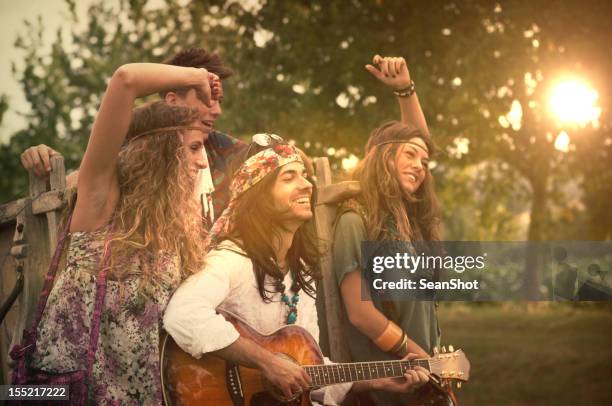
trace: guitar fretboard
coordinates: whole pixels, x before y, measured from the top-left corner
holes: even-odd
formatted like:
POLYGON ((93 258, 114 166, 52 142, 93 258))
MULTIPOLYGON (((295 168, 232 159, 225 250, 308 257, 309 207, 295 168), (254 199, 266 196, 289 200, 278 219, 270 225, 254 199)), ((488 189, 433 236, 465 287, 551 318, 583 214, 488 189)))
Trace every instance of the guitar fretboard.
POLYGON ((398 360, 396 361, 378 361, 354 363, 343 363, 324 365, 315 365, 303 366, 304 370, 308 373, 312 380, 314 386, 322 386, 373 379, 399 377, 403 376, 406 370, 419 366, 429 370, 429 360, 420 360, 404 361, 398 360))

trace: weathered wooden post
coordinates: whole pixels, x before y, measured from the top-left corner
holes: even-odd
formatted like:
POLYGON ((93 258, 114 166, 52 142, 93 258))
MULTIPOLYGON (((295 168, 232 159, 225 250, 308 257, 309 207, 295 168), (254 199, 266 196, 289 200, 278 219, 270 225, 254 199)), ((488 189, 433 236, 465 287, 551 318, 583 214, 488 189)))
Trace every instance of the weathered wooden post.
POLYGON ((332 248, 333 238, 333 225, 336 215, 338 203, 358 193, 359 189, 358 182, 349 181, 332 184, 332 175, 328 158, 315 158, 314 163, 317 180, 317 200, 315 204, 315 225, 323 250, 323 255, 321 259, 322 281, 318 294, 318 301, 321 329, 321 344, 324 351, 329 351, 330 359, 336 362, 346 362, 351 361, 343 324, 342 303, 333 266, 332 248))
MULTIPOLYGON (((11 363, 7 353, 13 345, 21 341, 23 329, 30 323, 38 298, 44 276, 57 242, 60 211, 67 204, 64 161, 62 156, 57 155, 51 158, 52 171, 49 179, 43 179, 30 175, 29 197, 17 200, 0 206, 0 225, 3 231, 2 238, 6 241, 7 229, 13 224, 14 230, 10 251, 11 261, 6 261, 0 279, 0 294, 6 317, 3 322, 0 338, 0 358, 2 362, 2 381, 8 383, 11 363), (14 305, 9 306, 15 297, 14 305)), ((2 245, 8 245, 4 240, 2 245)))
MULTIPOLYGON (((42 193, 35 201, 33 197, 32 210, 34 215, 45 214, 48 228, 48 240, 50 251, 50 256, 52 256, 56 246, 58 238, 58 229, 60 212, 67 202, 66 189, 66 177, 65 173, 64 160, 62 156, 56 155, 51 158, 52 171, 49 178, 49 189, 42 193)), ((40 184, 41 179, 35 179, 33 184, 40 184)), ((30 182, 33 183, 33 176, 30 174, 30 182)))

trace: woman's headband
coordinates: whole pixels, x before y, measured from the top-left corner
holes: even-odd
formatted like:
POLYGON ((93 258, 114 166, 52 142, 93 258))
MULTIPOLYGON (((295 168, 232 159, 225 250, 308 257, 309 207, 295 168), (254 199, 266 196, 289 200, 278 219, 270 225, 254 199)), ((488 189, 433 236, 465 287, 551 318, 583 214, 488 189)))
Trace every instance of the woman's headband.
POLYGON ((143 132, 131 137, 126 141, 131 142, 138 138, 164 132, 180 130, 194 130, 205 131, 204 128, 195 126, 171 126, 165 127, 157 128, 143 132))
POLYGON ((366 152, 370 151, 372 148, 383 145, 393 143, 407 143, 431 153, 432 146, 430 135, 415 127, 408 126, 399 122, 395 122, 390 124, 384 125, 378 129, 372 134, 368 143, 366 152), (423 146, 412 141, 415 137, 423 139, 427 149, 423 148, 423 146))

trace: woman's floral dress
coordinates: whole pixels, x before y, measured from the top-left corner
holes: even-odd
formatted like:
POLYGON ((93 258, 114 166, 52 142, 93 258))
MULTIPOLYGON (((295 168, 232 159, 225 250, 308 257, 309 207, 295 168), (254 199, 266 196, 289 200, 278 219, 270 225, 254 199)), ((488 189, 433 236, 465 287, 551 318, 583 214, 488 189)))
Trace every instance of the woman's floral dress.
MULTIPOLYGON (((145 300, 138 290, 143 259, 136 255, 128 260, 129 276, 121 281, 108 280, 105 300, 100 323, 100 335, 89 390, 89 400, 97 404, 122 404, 159 405, 163 404, 159 365, 159 348, 160 328, 164 310, 171 295, 180 282, 176 258, 167 254, 159 259, 159 270, 175 276, 166 285, 155 287, 149 295, 151 299, 145 300)), ((93 232, 73 232, 67 255, 67 266, 57 276, 37 332, 37 343, 31 364, 33 368, 60 373, 86 369, 86 365, 90 326, 96 291, 95 282, 107 229, 93 232)))

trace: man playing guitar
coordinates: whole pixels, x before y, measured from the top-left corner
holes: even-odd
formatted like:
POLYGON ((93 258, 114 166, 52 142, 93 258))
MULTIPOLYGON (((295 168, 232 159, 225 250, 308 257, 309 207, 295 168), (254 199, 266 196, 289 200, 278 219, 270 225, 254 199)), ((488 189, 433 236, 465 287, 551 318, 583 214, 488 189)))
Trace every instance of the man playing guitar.
MULTIPOLYGON (((229 312, 263 334, 269 334, 289 324, 301 326, 317 340, 319 334, 315 304, 314 280, 319 278, 316 243, 309 222, 312 217, 311 201, 313 189, 301 153, 274 134, 258 134, 253 137, 253 142, 245 152, 245 162, 236 172, 231 188, 232 196, 228 207, 212 228, 205 268, 185 281, 171 299, 164 317, 164 327, 181 349, 197 359, 208 353, 237 364, 256 369, 288 400, 297 394, 310 392, 310 401, 333 405, 341 402, 349 391, 383 390, 407 393, 429 381, 428 372, 419 366, 404 369, 400 378, 385 378, 333 385, 309 391, 313 386, 313 376, 299 365, 273 353, 242 334, 218 312, 229 312)), ((406 359, 415 358, 411 353, 406 359)))

